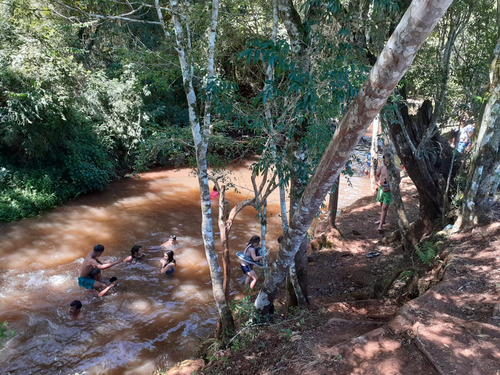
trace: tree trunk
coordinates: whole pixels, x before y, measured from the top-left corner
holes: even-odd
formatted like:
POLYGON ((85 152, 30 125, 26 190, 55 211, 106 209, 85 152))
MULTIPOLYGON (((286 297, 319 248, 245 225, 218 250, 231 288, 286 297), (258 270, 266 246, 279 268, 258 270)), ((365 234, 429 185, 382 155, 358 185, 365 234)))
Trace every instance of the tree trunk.
POLYGON ((340 175, 339 175, 329 195, 329 223, 331 227, 336 228, 336 224, 335 224, 338 206, 339 191, 340 185, 340 175))
POLYGON ((309 227, 325 197, 342 170, 348 157, 363 134, 384 105, 392 92, 411 64, 417 52, 453 0, 414 0, 410 6, 382 52, 355 100, 351 104, 341 122, 336 135, 329 144, 314 173, 307 186, 283 239, 277 257, 270 274, 266 279, 255 302, 256 308, 262 313, 270 313, 279 286, 283 281, 288 269, 294 258, 306 234, 309 227))
POLYGON ((476 142, 473 148, 472 156, 462 208, 462 212, 454 226, 456 229, 473 226, 487 222, 493 219, 492 213, 494 206, 498 204, 497 197, 500 180, 500 34, 494 52, 494 57, 491 67, 491 78, 490 87, 487 95, 489 96, 480 119, 480 125, 476 142))
POLYGON ((452 158, 453 150, 446 140, 441 137, 439 133, 435 133, 425 147, 419 146, 427 129, 431 124, 432 108, 430 101, 424 101, 415 118, 411 117, 408 113, 408 109, 404 103, 399 103, 396 115, 399 120, 388 128, 398 154, 410 177, 416 186, 419 193, 420 214, 427 232, 431 232, 434 220, 440 217, 442 213, 443 196, 446 186, 446 180, 452 158), (418 147, 423 147, 419 157, 418 147))
POLYGON ((386 165, 388 174, 388 179, 394 206, 398 215, 398 224, 401 234, 403 248, 409 255, 413 250, 416 242, 414 234, 409 222, 401 195, 400 186, 400 179, 401 172, 394 164, 393 145, 388 138, 388 134, 384 131, 384 137, 386 141, 383 146, 388 145, 390 147, 384 147, 384 154, 389 161, 386 165))
POLYGON ((372 123, 372 138, 370 152, 371 157, 370 164, 370 184, 372 192, 375 193, 378 188, 378 184, 376 180, 376 173, 378 165, 378 137, 380 126, 380 116, 377 116, 372 123))
MULTIPOLYGON (((214 297, 219 317, 217 336, 225 340, 230 333, 234 331, 234 323, 231 312, 224 294, 223 279, 214 243, 212 215, 209 193, 207 155, 208 142, 209 138, 210 115, 206 113, 203 129, 201 128, 197 109, 199 108, 196 93, 193 86, 194 67, 191 57, 191 43, 186 37, 184 27, 190 28, 188 23, 184 24, 185 20, 182 16, 182 11, 177 0, 170 0, 175 34, 176 47, 181 67, 184 87, 188 105, 188 113, 195 147, 198 172, 198 178, 200 189, 200 196, 202 215, 202 236, 210 272, 214 297)), ((213 79, 213 65, 215 41, 215 33, 217 26, 219 0, 213 0, 212 7, 212 23, 209 38, 209 49, 207 65, 207 72, 212 72, 208 79, 213 79)), ((167 28, 163 20, 162 13, 158 0, 155 3, 157 12, 165 34, 168 35, 167 28)), ((209 111, 210 105, 204 107, 209 111)))

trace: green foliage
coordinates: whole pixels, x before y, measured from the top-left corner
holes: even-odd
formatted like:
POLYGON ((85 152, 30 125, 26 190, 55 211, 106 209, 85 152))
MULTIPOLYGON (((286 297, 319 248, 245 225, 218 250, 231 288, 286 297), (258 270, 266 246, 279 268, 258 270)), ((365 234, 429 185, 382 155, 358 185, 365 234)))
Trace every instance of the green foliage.
POLYGON ((429 266, 433 264, 436 258, 436 251, 434 243, 433 243, 429 241, 424 242, 424 243, 417 246, 416 251, 417 254, 423 263, 429 266))
POLYGON ((9 338, 14 337, 15 333, 15 331, 11 330, 8 329, 8 323, 5 321, 1 322, 0 323, 0 347, 2 347, 4 342, 8 340, 9 338))
POLYGON ((251 295, 249 294, 241 299, 231 301, 230 306, 232 312, 234 317, 240 321, 242 325, 246 326, 259 323, 263 317, 259 314, 251 300, 251 295))

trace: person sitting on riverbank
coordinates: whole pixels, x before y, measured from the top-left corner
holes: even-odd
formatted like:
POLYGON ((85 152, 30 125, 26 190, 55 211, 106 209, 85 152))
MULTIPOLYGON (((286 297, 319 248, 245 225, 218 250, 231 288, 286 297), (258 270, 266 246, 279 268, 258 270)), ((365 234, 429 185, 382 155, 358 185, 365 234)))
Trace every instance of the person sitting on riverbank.
MULTIPOLYGON (((253 235, 247 244, 243 253, 244 256, 250 258, 248 259, 256 263, 262 260, 263 256, 257 254, 257 250, 259 247, 260 241, 260 237, 256 235, 253 235)), ((257 282, 258 278, 256 273, 253 269, 253 265, 249 262, 242 261, 240 262, 242 271, 246 276, 245 285, 249 285, 249 286, 252 291, 257 282)))
POLYGON ((70 303, 69 312, 69 314, 72 320, 84 320, 86 315, 85 313, 81 311, 82 307, 82 303, 78 300, 75 300, 70 303))
POLYGON ((168 248, 173 245, 177 245, 178 243, 176 236, 177 235, 171 235, 167 241, 160 245, 160 246, 164 248, 168 248))
POLYGON ((174 252, 171 250, 166 250, 164 254, 164 258, 160 260, 161 265, 160 272, 162 274, 171 274, 175 271, 176 263, 175 259, 174 258, 174 252))
POLYGON ((144 255, 142 252, 141 247, 140 245, 134 245, 131 249, 131 255, 124 259, 123 262, 126 263, 130 263, 134 264, 139 260, 143 259, 144 255))
POLYGON ((122 260, 103 264, 98 258, 101 256, 104 250, 104 246, 100 244, 94 246, 94 248, 85 258, 82 264, 78 281, 79 286, 90 290, 94 289, 100 291, 99 296, 103 296, 112 288, 116 285, 110 278, 110 284, 106 284, 101 281, 101 270, 109 268, 123 262, 122 260))

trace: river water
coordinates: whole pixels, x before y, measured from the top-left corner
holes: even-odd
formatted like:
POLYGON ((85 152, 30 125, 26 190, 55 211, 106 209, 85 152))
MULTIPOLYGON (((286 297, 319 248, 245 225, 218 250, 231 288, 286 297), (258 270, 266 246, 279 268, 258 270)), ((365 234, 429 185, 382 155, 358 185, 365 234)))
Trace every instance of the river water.
MULTIPOLYGON (((81 197, 40 217, 0 225, 0 322, 7 321, 16 334, 0 350, 0 374, 71 374, 84 372, 88 374, 151 374, 156 366, 167 367, 194 354, 201 339, 212 333, 217 322, 208 268, 202 241, 198 181, 187 169, 156 171, 113 183, 105 192, 81 197), (82 260, 97 242, 106 246, 101 261, 106 262, 126 257, 135 243, 141 245, 147 258, 135 264, 119 265, 103 271, 103 277, 117 276, 120 284, 101 299, 97 293, 78 287, 77 280, 82 260), (174 275, 160 275, 159 261, 163 254, 160 246, 172 233, 180 240, 174 249, 177 266, 174 275), (76 299, 82 301, 86 317, 84 321, 72 321, 68 315, 69 303, 76 299)), ((237 217, 230 234, 231 254, 242 250, 251 235, 261 233, 254 209, 246 208, 237 217)), ((350 187, 342 177, 339 208, 345 207, 361 196, 370 194, 369 178, 352 177, 350 187)), ((231 205, 250 195, 250 174, 246 167, 235 168, 231 177, 239 189, 239 194, 227 193, 231 205)), ((273 194, 269 206, 269 231, 266 239, 271 252, 276 249, 276 239, 280 233, 278 194, 273 194)), ((233 255, 231 288, 233 296, 243 291, 243 277, 237 259, 233 255)), ((216 247, 219 247, 217 223, 215 219, 216 247)), ((217 206, 213 201, 213 213, 217 215, 217 206)))

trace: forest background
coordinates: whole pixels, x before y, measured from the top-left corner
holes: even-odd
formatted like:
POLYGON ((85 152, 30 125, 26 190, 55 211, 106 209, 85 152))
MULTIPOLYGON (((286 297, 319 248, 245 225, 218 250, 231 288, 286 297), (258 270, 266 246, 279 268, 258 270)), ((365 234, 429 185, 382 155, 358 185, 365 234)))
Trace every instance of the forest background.
MULTIPOLYGON (((400 47, 398 37, 389 39, 398 24, 406 10, 448 10, 434 29, 442 14, 436 11, 424 31, 432 32, 403 79, 380 114, 389 151, 391 142, 419 192, 421 218, 427 232, 438 219, 452 222, 468 208, 467 222, 488 219, 487 205, 495 201, 498 188, 498 51, 498 6, 494 0, 422 1, 377 0, 369 1, 196 1, 192 2, 66 1, 7 0, 1 2, 0 138, 0 221, 10 221, 35 215, 76 196, 105 188, 113 179, 158 166, 196 166, 200 183, 204 240, 214 286, 214 294, 225 333, 234 327, 221 291, 222 281, 213 241, 208 194, 208 167, 217 168, 254 153, 260 157, 254 168, 255 174, 273 175, 268 186, 289 190, 290 211, 282 216, 294 219, 290 232, 285 218, 283 225, 285 237, 273 272, 255 304, 262 312, 271 312, 276 288, 294 259, 299 283, 294 285, 297 302, 308 297, 298 293, 307 271, 303 247, 308 218, 302 218, 303 210, 316 211, 313 194, 332 189, 333 181, 314 179, 323 171, 335 178, 348 159, 342 151, 327 168, 319 161, 333 152, 326 147, 332 139, 334 149, 345 140, 346 151, 351 150, 365 125, 349 128, 359 120, 348 111, 371 98, 362 87, 372 68, 404 74, 407 69, 379 58, 385 45, 400 47), (470 159, 453 151, 458 125, 475 124, 480 138, 470 159), (336 135, 332 119, 342 119, 336 135), (464 204, 468 193, 473 204, 464 204)), ((401 233, 407 252, 416 242, 402 213, 401 233)), ((417 36, 412 55, 396 50, 392 57, 409 65, 421 44, 417 36)), ((265 224, 265 193, 256 189, 254 204, 265 224)), ((392 91, 390 73, 373 81, 382 90, 392 91)), ((216 183, 223 177, 211 175, 216 183)), ((388 97, 379 97, 382 105, 388 97)))
MULTIPOLYGON (((135 171, 139 172, 155 166, 194 166, 194 147, 189 125, 188 110, 175 45, 165 37, 156 20, 155 10, 148 6, 121 18, 92 17, 88 14, 113 15, 131 12, 128 2, 101 1, 76 2, 82 12, 70 11, 63 2, 16 0, 1 2, 0 145, 0 221, 9 221, 38 214, 79 195, 104 188, 114 179, 135 171)), ((409 2, 387 1, 365 1, 325 2, 321 22, 322 32, 314 36, 314 72, 307 78, 289 57, 290 48, 282 29, 276 45, 271 45, 272 23, 272 8, 269 2, 226 1, 222 2, 215 54, 217 78, 210 89, 216 100, 211 128, 208 157, 210 166, 214 167, 251 154, 261 154, 266 144, 263 103, 269 95, 284 97, 299 93, 303 100, 295 103, 295 113, 288 112, 283 117, 308 115, 305 137, 320 156, 332 134, 329 118, 339 118, 355 94, 396 23, 409 2), (278 68, 275 91, 264 90, 266 62, 271 60, 278 68), (332 22, 344 18, 341 23, 332 22)), ((451 130, 464 121, 477 121, 488 83, 488 75, 497 33, 495 2, 491 1, 455 1, 448 15, 425 45, 405 78, 406 97, 412 102, 434 99, 445 89, 447 95, 439 115, 440 131, 451 130), (454 26, 456 34, 448 64, 442 54, 454 26)), ((203 55, 207 45, 205 34, 209 1, 191 3, 193 60, 203 55)), ((207 89, 203 81, 204 67, 195 63, 195 88, 202 96, 207 89)), ((295 121, 281 120, 282 127, 294 126, 295 121)), ((300 3, 303 12, 316 2, 300 3)), ((315 166, 311 160, 307 173, 315 166)))

